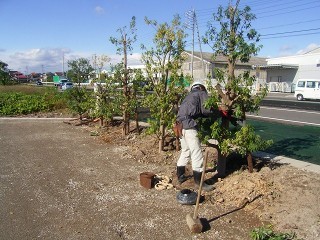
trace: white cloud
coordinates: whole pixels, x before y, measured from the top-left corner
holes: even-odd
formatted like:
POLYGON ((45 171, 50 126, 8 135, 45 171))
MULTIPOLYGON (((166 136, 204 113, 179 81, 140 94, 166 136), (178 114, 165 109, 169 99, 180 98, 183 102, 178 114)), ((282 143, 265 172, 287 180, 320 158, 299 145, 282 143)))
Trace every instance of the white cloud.
MULTIPOLYGON (((139 65, 143 64, 141 62, 141 54, 139 53, 134 53, 130 55, 129 54, 127 59, 128 61, 128 65, 139 65)), ((118 55, 109 55, 107 56, 111 58, 109 59, 111 59, 109 63, 106 64, 113 64, 111 65, 119 63, 122 61, 122 56, 118 55)))
MULTIPOLYGON (((20 71, 24 73, 39 72, 55 72, 64 70, 68 70, 67 61, 82 58, 86 58, 92 61, 93 59, 94 53, 88 52, 74 52, 69 49, 63 48, 38 48, 36 49, 29 49, 25 51, 13 52, 10 53, 5 51, 1 52, 0 60, 8 64, 8 68, 14 70, 20 71), (64 63, 64 69, 63 66, 63 61, 64 63)), ((128 55, 128 65, 138 65, 142 63, 140 61, 141 57, 141 53, 133 53, 132 55, 128 55)), ((110 64, 115 64, 121 62, 123 56, 117 55, 111 55, 105 54, 112 59, 108 64, 107 62, 105 68, 110 64)))
POLYGON ((294 49, 292 46, 288 45, 284 45, 280 47, 279 52, 279 56, 282 57, 286 56, 293 55, 294 49))
POLYGON ((36 49, 30 49, 25 51, 21 51, 12 53, 7 53, 4 58, 4 62, 8 64, 9 69, 17 70, 26 73, 34 72, 51 71, 61 71, 62 69, 63 55, 70 53, 70 49, 60 48, 40 48, 36 49))
POLYGON ((105 12, 104 8, 103 8, 100 6, 96 6, 94 10, 95 10, 96 13, 100 15, 100 14, 104 14, 105 12))

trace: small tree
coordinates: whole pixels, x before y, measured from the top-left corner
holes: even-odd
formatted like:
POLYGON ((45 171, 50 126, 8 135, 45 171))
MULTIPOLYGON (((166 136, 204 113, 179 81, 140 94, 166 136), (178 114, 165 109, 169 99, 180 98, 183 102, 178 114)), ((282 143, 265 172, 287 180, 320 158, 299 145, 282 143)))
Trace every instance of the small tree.
POLYGON ((11 79, 9 73, 4 71, 0 70, 0 83, 3 85, 9 85, 11 83, 11 79))
POLYGON ((138 108, 142 106, 142 100, 143 90, 148 86, 145 86, 146 80, 144 75, 141 69, 133 69, 130 73, 130 79, 132 79, 130 88, 131 90, 131 97, 132 95, 130 106, 131 111, 129 112, 133 113, 136 124, 136 130, 139 134, 140 133, 139 124, 139 115, 138 108))
POLYGON ((71 110, 79 114, 79 118, 82 123, 84 113, 89 113, 90 110, 93 109, 94 104, 93 97, 93 93, 92 91, 88 91, 85 87, 75 87, 73 88, 68 90, 66 93, 68 101, 68 105, 71 110))
POLYGON ((7 85, 9 84, 11 79, 9 74, 8 67, 7 69, 8 65, 8 64, 1 61, 0 62, 0 83, 3 85, 7 85))
POLYGON ((163 151, 165 133, 168 126, 172 126, 172 123, 175 117, 174 107, 182 94, 184 89, 183 77, 180 72, 181 66, 184 59, 182 53, 185 47, 185 42, 184 40, 186 36, 184 30, 181 26, 180 18, 179 15, 175 16, 170 25, 167 23, 159 24, 155 21, 145 18, 146 23, 152 26, 157 30, 153 40, 154 46, 147 50, 143 45, 142 47, 145 51, 142 55, 142 61, 146 64, 147 80, 153 89, 153 93, 145 95, 144 105, 150 109, 151 117, 149 120, 150 125, 149 132, 157 135, 159 139, 159 152, 163 151))
POLYGON ((118 114, 121 113, 121 108, 120 110, 122 96, 118 90, 117 91, 117 86, 114 82, 114 78, 107 74, 104 80, 104 83, 102 84, 98 82, 95 85, 95 91, 96 101, 94 113, 95 116, 100 118, 101 126, 103 126, 105 121, 107 125, 113 121, 113 117, 118 114))
POLYGON ((121 76, 121 84, 123 88, 123 92, 124 100, 122 106, 123 112, 123 119, 124 123, 123 128, 123 135, 127 135, 129 132, 130 105, 130 100, 131 96, 129 86, 129 76, 127 64, 127 58, 128 52, 131 52, 133 48, 132 46, 136 40, 136 30, 135 26, 136 24, 135 17, 133 16, 130 23, 130 32, 127 31, 127 27, 120 28, 117 30, 120 34, 120 38, 110 37, 110 39, 111 43, 115 45, 117 48, 117 54, 122 55, 123 55, 123 73, 121 76))
MULTIPOLYGON (((227 58, 227 68, 224 70, 215 69, 215 73, 218 84, 214 87, 210 89, 212 95, 207 104, 211 106, 216 105, 219 109, 238 118, 246 119, 245 112, 254 112, 258 111, 261 100, 266 96, 267 88, 262 89, 261 94, 253 95, 251 91, 251 87, 255 81, 255 77, 246 72, 237 76, 235 74, 235 67, 237 62, 248 62, 252 55, 256 55, 262 46, 255 45, 259 40, 259 35, 255 30, 251 28, 251 22, 255 19, 255 15, 250 12, 250 8, 247 6, 243 9, 238 8, 240 0, 237 0, 235 7, 230 4, 225 10, 221 5, 218 9, 217 14, 213 14, 215 22, 209 26, 204 42, 211 46, 215 56, 222 55, 227 58), (220 24, 220 28, 216 27, 217 22, 220 24)), ((221 154, 218 164, 218 170, 221 174, 225 175, 225 160, 227 155, 232 151, 237 151, 244 155, 254 150, 263 149, 270 145, 270 141, 263 141, 260 137, 256 136, 252 127, 248 126, 231 130, 229 128, 229 118, 222 118, 222 124, 214 123, 211 127, 211 133, 209 137, 219 140, 219 150, 221 154)))
POLYGON ((67 96, 69 101, 69 105, 72 110, 78 113, 82 122, 83 114, 88 112, 89 110, 93 108, 93 94, 84 87, 79 84, 82 83, 89 79, 94 69, 91 65, 89 60, 84 58, 79 58, 79 59, 68 61, 68 65, 70 69, 68 75, 72 80, 73 82, 78 83, 78 86, 74 87, 67 92, 67 96))
POLYGON ((106 79, 106 77, 104 73, 102 73, 102 69, 105 64, 111 60, 107 55, 99 55, 101 56, 94 55, 93 59, 94 69, 96 72, 95 80, 96 82, 100 82, 106 79))
POLYGON ((71 78, 74 83, 78 83, 79 87, 81 82, 82 83, 88 81, 89 79, 93 74, 94 69, 90 63, 89 59, 83 58, 79 58, 79 59, 68 61, 68 66, 70 69, 68 73, 68 77, 71 78))

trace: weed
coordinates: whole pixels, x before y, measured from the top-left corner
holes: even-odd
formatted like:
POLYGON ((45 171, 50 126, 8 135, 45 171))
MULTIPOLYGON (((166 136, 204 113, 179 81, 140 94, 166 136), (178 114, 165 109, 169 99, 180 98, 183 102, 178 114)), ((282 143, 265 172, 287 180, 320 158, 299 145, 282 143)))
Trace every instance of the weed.
POLYGON ((256 228, 250 232, 251 239, 254 240, 298 240, 295 233, 275 233, 273 230, 271 225, 267 225, 269 226, 265 226, 257 228, 256 228))

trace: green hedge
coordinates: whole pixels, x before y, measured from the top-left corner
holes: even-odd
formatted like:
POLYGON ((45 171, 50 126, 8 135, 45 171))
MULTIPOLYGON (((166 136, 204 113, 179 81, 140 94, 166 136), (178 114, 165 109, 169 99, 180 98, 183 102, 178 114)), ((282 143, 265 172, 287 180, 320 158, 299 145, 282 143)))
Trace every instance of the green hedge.
POLYGON ((19 92, 9 93, 0 93, 0 116, 10 116, 15 115, 28 114, 40 112, 47 112, 59 109, 62 109, 67 107, 65 96, 63 93, 59 93, 55 91, 47 91, 43 94, 38 93, 34 94, 28 94, 19 92))

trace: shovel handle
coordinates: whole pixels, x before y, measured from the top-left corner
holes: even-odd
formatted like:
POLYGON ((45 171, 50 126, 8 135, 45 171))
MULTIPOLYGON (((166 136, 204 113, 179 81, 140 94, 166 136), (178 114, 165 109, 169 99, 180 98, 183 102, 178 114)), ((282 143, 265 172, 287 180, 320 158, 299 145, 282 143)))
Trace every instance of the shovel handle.
POLYGON ((196 219, 198 214, 199 204, 200 199, 202 190, 202 186, 204 181, 206 168, 208 155, 208 151, 205 152, 205 157, 203 163, 203 169, 201 177, 200 185, 199 186, 198 193, 197 197, 196 204, 193 216, 193 219, 196 219))

